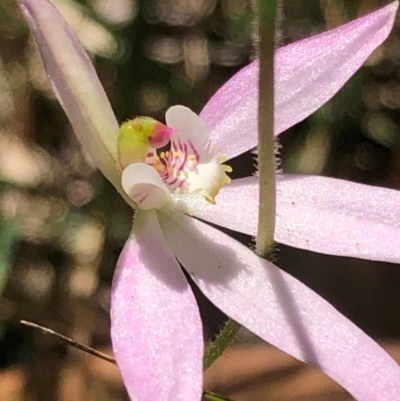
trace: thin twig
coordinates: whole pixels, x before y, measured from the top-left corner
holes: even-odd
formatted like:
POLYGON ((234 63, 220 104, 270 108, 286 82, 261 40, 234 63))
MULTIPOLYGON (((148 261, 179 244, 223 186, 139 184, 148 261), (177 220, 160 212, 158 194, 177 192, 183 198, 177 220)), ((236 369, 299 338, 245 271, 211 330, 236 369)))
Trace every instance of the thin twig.
MULTIPOLYGON (((68 344, 90 354, 114 364, 116 364, 116 360, 112 357, 76 341, 68 337, 54 331, 50 329, 39 325, 32 322, 22 320, 19 322, 23 325, 33 328, 41 330, 43 333, 48 334, 55 336, 64 341, 68 344)), ((209 392, 203 392, 203 396, 207 399, 211 401, 230 401, 229 399, 225 398, 213 393, 209 392)))
POLYGON ((50 329, 28 321, 21 320, 20 323, 26 326, 41 330, 44 333, 52 335, 57 337, 72 346, 90 354, 107 361, 111 363, 116 364, 116 360, 112 357, 106 354, 96 350, 90 347, 76 341, 72 339, 54 331, 50 329))

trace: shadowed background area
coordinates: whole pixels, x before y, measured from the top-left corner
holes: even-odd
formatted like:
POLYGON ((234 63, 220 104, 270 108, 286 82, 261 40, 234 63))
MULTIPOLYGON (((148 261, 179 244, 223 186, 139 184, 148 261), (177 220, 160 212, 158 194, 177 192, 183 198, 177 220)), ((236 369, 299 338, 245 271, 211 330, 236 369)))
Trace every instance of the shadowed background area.
MULTIPOLYGON (((65 345, 56 339, 20 325, 21 318, 36 322, 110 354, 109 315, 110 284, 115 264, 131 226, 132 212, 83 152, 52 92, 35 45, 13 0, 2 0, 0 8, 0 399, 10 401, 114 401, 127 399, 117 368, 113 365, 65 345)), ((138 115, 147 115, 163 120, 166 109, 172 104, 183 104, 199 112, 214 92, 230 77, 254 57, 251 0, 53 0, 73 28, 92 59, 120 122, 138 115)), ((336 97, 311 117, 281 135, 283 171, 333 176, 370 184, 400 189, 400 24, 399 20, 389 39, 370 58, 367 63, 336 97)), ((400 362, 400 266, 346 258, 330 257, 279 245, 276 263, 311 287, 382 344, 400 362)), ((343 401, 352 399, 326 376, 294 360, 243 331, 234 347, 206 372, 206 388, 237 401, 343 401)), ((279 18, 278 46, 333 28, 388 3, 377 0, 283 0, 279 18)), ((208 339, 217 332, 225 317, 196 291, 208 339)), ((252 172, 254 161, 249 153, 235 159, 233 177, 245 176, 252 172)), ((251 238, 235 236, 250 246, 251 238)))

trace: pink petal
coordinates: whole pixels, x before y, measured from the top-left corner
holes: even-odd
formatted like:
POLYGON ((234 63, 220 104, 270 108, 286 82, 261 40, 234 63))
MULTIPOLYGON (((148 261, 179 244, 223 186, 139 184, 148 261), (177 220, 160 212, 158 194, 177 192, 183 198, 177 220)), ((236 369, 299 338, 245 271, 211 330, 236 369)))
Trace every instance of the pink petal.
MULTIPOLYGON (((338 28, 286 46, 277 50, 275 57, 275 131, 276 135, 304 119, 328 101, 360 67, 368 57, 387 37, 392 28, 398 5, 397 1, 373 13, 338 28)), ((213 133, 213 144, 217 146, 219 152, 231 158, 257 146, 258 63, 255 62, 241 70, 220 89, 208 103, 200 115, 209 125, 213 133)))
MULTIPOLYGON (((398 211, 400 204, 400 192, 392 189, 372 186, 326 177, 284 174, 277 176, 277 214, 275 236, 276 241, 287 245, 320 253, 399 263, 400 259, 400 215, 398 211)), ((187 202, 185 211, 202 219, 233 230, 251 235, 256 235, 258 216, 258 177, 250 177, 236 180, 224 187, 216 199, 216 205, 207 205, 196 197, 187 202)))
POLYGON ((196 301, 189 286, 160 229, 155 212, 138 212, 132 231, 118 262, 113 283, 111 313, 111 333, 114 352, 128 392, 133 401, 177 401, 200 400, 202 391, 202 365, 203 345, 202 326, 196 301))
POLYGON ((96 164, 107 178, 120 190, 119 178, 115 165, 115 160, 117 160, 116 135, 118 131, 118 125, 108 100, 89 58, 76 37, 53 4, 46 0, 18 0, 21 10, 29 25, 36 40, 48 75, 56 95, 64 109, 79 139, 96 164))
POLYGON ((183 264, 203 293, 217 306, 230 317, 242 324, 263 339, 297 358, 312 364, 333 378, 356 398, 365 401, 393 401, 400 398, 400 369, 396 362, 390 358, 382 348, 328 303, 307 287, 269 262, 258 257, 250 250, 233 239, 213 228, 197 220, 186 217, 172 220, 162 219, 161 224, 168 242, 179 261, 183 264))
MULTIPOLYGON (((259 181, 258 177, 253 176, 234 180, 222 188, 215 199, 215 204, 209 203, 201 196, 197 194, 183 195, 173 195, 176 208, 187 214, 232 230, 250 235, 255 236, 257 231, 259 203, 259 181)), ((279 186, 279 179, 277 176, 277 186, 279 186)), ((279 203, 276 207, 279 208, 279 203)))
POLYGON ((321 253, 397 263, 400 263, 400 192, 392 189, 365 185, 338 179, 316 176, 284 175, 278 185, 278 199, 277 221, 275 237, 277 241, 288 245, 321 253))

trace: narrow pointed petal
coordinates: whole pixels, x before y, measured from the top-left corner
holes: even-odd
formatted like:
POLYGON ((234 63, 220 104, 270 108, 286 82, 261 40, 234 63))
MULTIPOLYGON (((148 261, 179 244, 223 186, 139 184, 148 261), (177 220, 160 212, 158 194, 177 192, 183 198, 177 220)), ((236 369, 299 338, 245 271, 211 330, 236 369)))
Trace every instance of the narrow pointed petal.
POLYGON ((347 256, 372 260, 400 263, 400 191, 379 187, 372 186, 326 177, 294 175, 283 175, 278 185, 278 199, 277 222, 275 237, 277 241, 291 246, 316 252, 342 256, 347 256))
MULTIPOLYGON (((277 50, 275 57, 275 135, 279 134, 288 128, 301 121, 318 109, 332 97, 360 67, 371 53, 386 39, 392 28, 398 5, 397 1, 373 13, 338 28, 286 46, 277 50)), ((258 62, 254 62, 239 72, 218 91, 208 103, 200 115, 208 124, 213 132, 213 144, 217 146, 219 152, 231 158, 256 146, 257 142, 258 62)))
POLYGON ((110 181, 120 189, 116 165, 117 156, 116 137, 118 130, 118 124, 105 93, 88 56, 73 32, 53 4, 46 0, 18 0, 19 6, 31 29, 39 48, 46 70, 54 91, 69 119, 76 134, 86 150, 103 173, 110 181))
POLYGON ((358 400, 367 401, 393 401, 398 399, 400 392, 400 369, 396 362, 376 343, 328 303, 307 287, 269 262, 256 256, 252 251, 221 232, 197 220, 186 217, 182 219, 161 219, 161 225, 168 241, 175 255, 191 275, 196 284, 211 301, 229 316, 249 329, 263 339, 299 359, 314 365, 338 382, 358 400))
POLYGON ((114 353, 126 387, 131 399, 137 401, 177 401, 200 400, 202 391, 202 365, 203 345, 202 326, 196 302, 192 292, 161 231, 155 212, 139 212, 132 231, 118 262, 113 283, 111 313, 111 334, 114 353))
MULTIPOLYGON (((277 242, 298 248, 331 255, 346 256, 372 260, 400 263, 400 215, 398 211, 400 204, 400 191, 356 183, 327 177, 283 174, 277 176, 277 209, 275 238, 277 242)), ((193 196, 177 204, 185 212, 210 222, 233 230, 255 236, 257 230, 258 196, 258 177, 249 177, 236 180, 223 188, 216 199, 216 205, 210 205, 193 196)))

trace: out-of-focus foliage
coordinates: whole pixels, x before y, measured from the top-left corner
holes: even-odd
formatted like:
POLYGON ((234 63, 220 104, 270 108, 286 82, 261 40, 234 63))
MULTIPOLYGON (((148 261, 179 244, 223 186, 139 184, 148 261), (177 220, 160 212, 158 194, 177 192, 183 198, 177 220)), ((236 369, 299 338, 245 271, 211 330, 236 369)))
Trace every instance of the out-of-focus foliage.
POLYGON ((17 222, 12 219, 5 219, 1 221, 0 228, 0 245, 1 243, 0 252, 0 293, 1 293, 6 283, 8 276, 9 271, 11 267, 13 260, 13 249, 18 237, 17 228, 17 222))
MULTIPOLYGON (((19 319, 35 321, 95 347, 109 349, 109 294, 114 265, 132 223, 132 213, 83 152, 50 88, 36 48, 13 0, 1 0, 0 8, 0 290, 8 279, 0 303, 0 323, 2 330, 0 345, 0 396, 2 400, 78 401, 127 399, 115 368, 62 345, 56 340, 19 326, 19 319)), ((137 115, 148 115, 162 120, 166 109, 173 104, 184 104, 198 112, 220 85, 253 58, 251 4, 246 0, 54 0, 92 57, 120 122, 137 115)), ((283 166, 286 171, 331 175, 400 189, 400 23, 389 39, 370 59, 367 66, 331 102, 309 119, 283 135, 283 166)), ((398 338, 400 333, 398 288, 400 275, 394 266, 315 255, 283 248, 279 255, 295 274, 325 296, 370 333, 385 338, 398 338)), ((279 46, 336 26, 387 3, 375 0, 284 0, 279 25, 279 46)), ((207 374, 207 382, 216 391, 243 400, 267 400, 311 399, 310 391, 290 392, 282 383, 289 378, 307 383, 307 372, 285 359, 284 364, 268 365, 268 384, 260 379, 262 369, 240 374, 263 389, 255 396, 248 384, 243 387, 228 370, 207 374)), ((211 333, 222 317, 200 298, 204 319, 211 333)), ((247 156, 235 160, 235 177, 252 171, 253 160, 247 156)), ((318 387, 317 395, 326 388, 334 395, 324 394, 324 400, 345 399, 338 388, 318 387)), ((280 361, 275 350, 267 349, 265 360, 280 361)))

